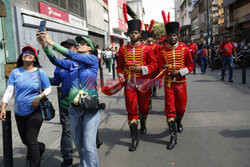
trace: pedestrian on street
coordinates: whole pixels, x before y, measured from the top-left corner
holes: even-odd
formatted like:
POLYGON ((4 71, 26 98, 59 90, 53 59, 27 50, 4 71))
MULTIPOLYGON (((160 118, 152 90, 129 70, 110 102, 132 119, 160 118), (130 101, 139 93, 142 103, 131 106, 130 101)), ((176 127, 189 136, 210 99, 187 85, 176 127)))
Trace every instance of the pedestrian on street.
POLYGON ((194 65, 193 75, 194 74, 196 74, 196 63, 198 50, 198 46, 195 42, 194 44, 194 40, 192 39, 190 39, 190 42, 187 47, 189 48, 190 53, 191 53, 194 65))
POLYGON ((107 66, 109 72, 108 75, 112 75, 111 71, 112 65, 112 60, 113 54, 110 48, 108 46, 105 59, 107 66))
POLYGON ((201 73, 203 75, 206 73, 206 69, 208 64, 208 56, 209 58, 208 53, 208 48, 204 46, 201 50, 200 56, 198 57, 200 57, 200 61, 201 73))
MULTIPOLYGON (((73 164, 73 155, 72 157, 73 152, 73 144, 72 139, 71 126, 68 114, 68 110, 70 103, 69 99, 70 81, 70 76, 69 71, 58 67, 56 67, 53 78, 50 78, 50 81, 51 85, 56 86, 60 86, 58 85, 62 84, 61 89, 59 100, 60 106, 59 104, 60 117, 60 121, 62 125, 62 132, 60 145, 62 158, 63 158, 62 167, 67 167, 73 164)), ((66 41, 62 41, 60 45, 75 52, 77 51, 76 46, 77 48, 77 43, 72 39, 67 39, 66 41)))
POLYGON ((231 41, 230 35, 226 35, 225 38, 224 42, 219 45, 219 48, 218 53, 222 55, 222 72, 221 81, 224 81, 225 73, 228 64, 229 68, 229 82, 233 82, 233 78, 234 60, 234 55, 235 57, 235 62, 237 62, 237 54, 235 48, 235 46, 231 41))
POLYGON ((141 30, 141 20, 137 19, 128 21, 127 16, 126 9, 126 5, 124 2, 123 6, 124 18, 128 25, 128 32, 131 42, 124 46, 119 49, 119 54, 117 68, 117 74, 119 79, 125 78, 125 85, 124 89, 126 109, 128 113, 128 122, 130 129, 132 140, 132 142, 129 147, 129 151, 135 151, 139 143, 137 126, 138 122, 139 114, 143 117, 141 125, 142 125, 140 131, 142 134, 146 134, 146 120, 148 113, 149 108, 149 104, 150 90, 145 92, 141 92, 136 88, 150 79, 150 74, 157 69, 157 63, 153 51, 150 47, 139 42, 141 30), (139 113, 137 112, 139 108, 139 113))
POLYGON ((105 63, 107 69, 106 59, 106 55, 107 49, 104 47, 102 51, 102 61, 103 59, 102 64, 103 66, 105 63))
POLYGON ((98 58, 99 68, 101 68, 103 58, 102 60, 102 51, 99 46, 100 45, 96 45, 97 53, 98 51, 98 57, 97 55, 98 58))
POLYGON ((37 56, 37 52, 35 48, 31 46, 27 46, 22 48, 22 52, 18 58, 17 63, 17 68, 11 71, 8 81, 6 90, 3 97, 0 118, 3 121, 5 121, 6 115, 6 108, 13 94, 15 95, 15 105, 14 109, 16 122, 18 131, 22 141, 24 145, 28 148, 27 153, 27 158, 29 162, 30 167, 40 167, 41 163, 41 157, 45 150, 45 144, 37 141, 39 134, 40 129, 42 125, 43 121, 39 105, 41 99, 43 99, 51 93, 51 86, 48 78, 44 71, 42 70, 37 56), (40 74, 40 78, 41 88, 45 90, 40 93, 39 90, 38 71, 40 74))
POLYGON ((215 58, 217 54, 217 50, 215 44, 215 42, 213 41, 211 41, 210 46, 210 53, 211 53, 210 57, 211 55, 210 60, 210 66, 212 71, 213 71, 215 67, 214 62, 215 58))
POLYGON ((165 114, 167 118, 167 123, 169 128, 170 136, 170 141, 167 145, 167 149, 172 150, 177 143, 177 132, 182 133, 183 131, 183 127, 181 121, 184 115, 186 108, 187 99, 186 80, 185 76, 193 70, 194 66, 191 54, 188 47, 186 47, 184 43, 178 42, 180 30, 178 22, 167 22, 165 26, 168 42, 162 47, 161 52, 159 56, 159 66, 164 67, 165 65, 170 66, 168 75, 165 78, 164 84, 165 92, 165 114), (177 130, 176 128, 177 125, 177 130))
POLYGON ((66 69, 70 71, 70 77, 71 85, 69 93, 70 105, 68 112, 71 124, 72 137, 78 151, 80 159, 80 167, 99 167, 98 158, 96 143, 96 139, 97 131, 100 120, 100 112, 95 108, 98 108, 98 104, 95 102, 98 98, 97 89, 97 81, 98 63, 97 52, 92 41, 88 38, 78 36, 74 39, 78 42, 77 51, 76 53, 53 42, 49 35, 45 32, 37 32, 37 39, 47 56, 53 64, 61 68, 66 69), (64 56, 70 60, 64 60, 58 59, 54 56, 50 50, 48 45, 52 46, 54 50, 60 53, 64 56), (85 110, 84 107, 87 101, 83 102, 85 96, 86 97, 96 106, 92 106, 95 110, 85 110), (84 104, 80 105, 81 101, 84 104))

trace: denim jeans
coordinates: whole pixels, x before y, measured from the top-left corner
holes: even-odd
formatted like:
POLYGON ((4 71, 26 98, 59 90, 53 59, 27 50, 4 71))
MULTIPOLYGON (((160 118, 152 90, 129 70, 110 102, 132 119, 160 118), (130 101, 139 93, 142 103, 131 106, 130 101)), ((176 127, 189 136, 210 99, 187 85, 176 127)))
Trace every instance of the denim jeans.
POLYGON ((60 119, 62 126, 61 145, 60 143, 61 150, 61 154, 63 159, 66 160, 70 160, 74 158, 72 156, 73 152, 73 144, 72 140, 71 127, 68 113, 68 109, 64 108, 65 107, 60 107, 60 119))
POLYGON ((197 57, 194 56, 193 58, 192 56, 194 65, 193 73, 195 74, 196 72, 196 61, 197 57))
POLYGON ((228 57, 224 57, 223 55, 222 60, 222 76, 223 80, 225 76, 225 72, 228 64, 229 67, 229 80, 232 80, 233 76, 234 63, 233 62, 233 55, 232 55, 228 57))
POLYGON ((98 127, 100 120, 100 112, 94 113, 90 113, 82 110, 78 107, 77 107, 70 105, 69 110, 69 116, 71 124, 71 128, 73 140, 79 153, 80 161, 79 167, 99 167, 97 150, 96 145, 96 136, 98 127))
POLYGON ((206 73, 206 69, 208 64, 208 57, 200 57, 200 61, 201 73, 204 74, 206 73))

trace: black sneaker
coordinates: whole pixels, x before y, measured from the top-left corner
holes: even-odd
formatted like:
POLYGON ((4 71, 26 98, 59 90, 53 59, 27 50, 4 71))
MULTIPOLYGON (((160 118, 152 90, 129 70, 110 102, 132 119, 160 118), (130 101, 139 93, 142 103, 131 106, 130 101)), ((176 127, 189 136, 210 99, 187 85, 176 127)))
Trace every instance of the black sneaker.
POLYGON ((45 151, 45 144, 41 142, 38 142, 39 149, 40 153, 40 157, 42 157, 42 156, 45 151))
POLYGON ((228 81, 232 83, 233 81, 234 80, 230 80, 228 81))
POLYGON ((66 160, 67 159, 63 160, 61 167, 70 167, 68 166, 72 165, 73 161, 73 159, 68 159, 66 160))
POLYGON ((224 78, 221 78, 221 81, 224 81, 224 78))

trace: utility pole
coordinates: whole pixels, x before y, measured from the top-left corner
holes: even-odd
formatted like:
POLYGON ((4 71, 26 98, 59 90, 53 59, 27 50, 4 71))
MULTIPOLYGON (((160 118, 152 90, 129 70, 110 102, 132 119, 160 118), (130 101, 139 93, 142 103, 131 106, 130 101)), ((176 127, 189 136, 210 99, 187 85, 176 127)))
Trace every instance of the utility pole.
POLYGON ((206 0, 207 14, 207 39, 206 40, 208 48, 210 45, 210 19, 209 4, 209 0, 206 0))

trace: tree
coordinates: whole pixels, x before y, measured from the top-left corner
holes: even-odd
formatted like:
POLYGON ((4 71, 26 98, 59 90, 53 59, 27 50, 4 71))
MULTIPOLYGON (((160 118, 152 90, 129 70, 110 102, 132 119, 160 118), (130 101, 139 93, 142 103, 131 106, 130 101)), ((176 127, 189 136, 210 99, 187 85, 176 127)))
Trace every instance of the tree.
POLYGON ((156 38, 160 38, 161 35, 165 35, 166 34, 165 30, 165 26, 164 23, 158 22, 157 21, 154 23, 154 27, 155 35, 158 37, 156 38))

